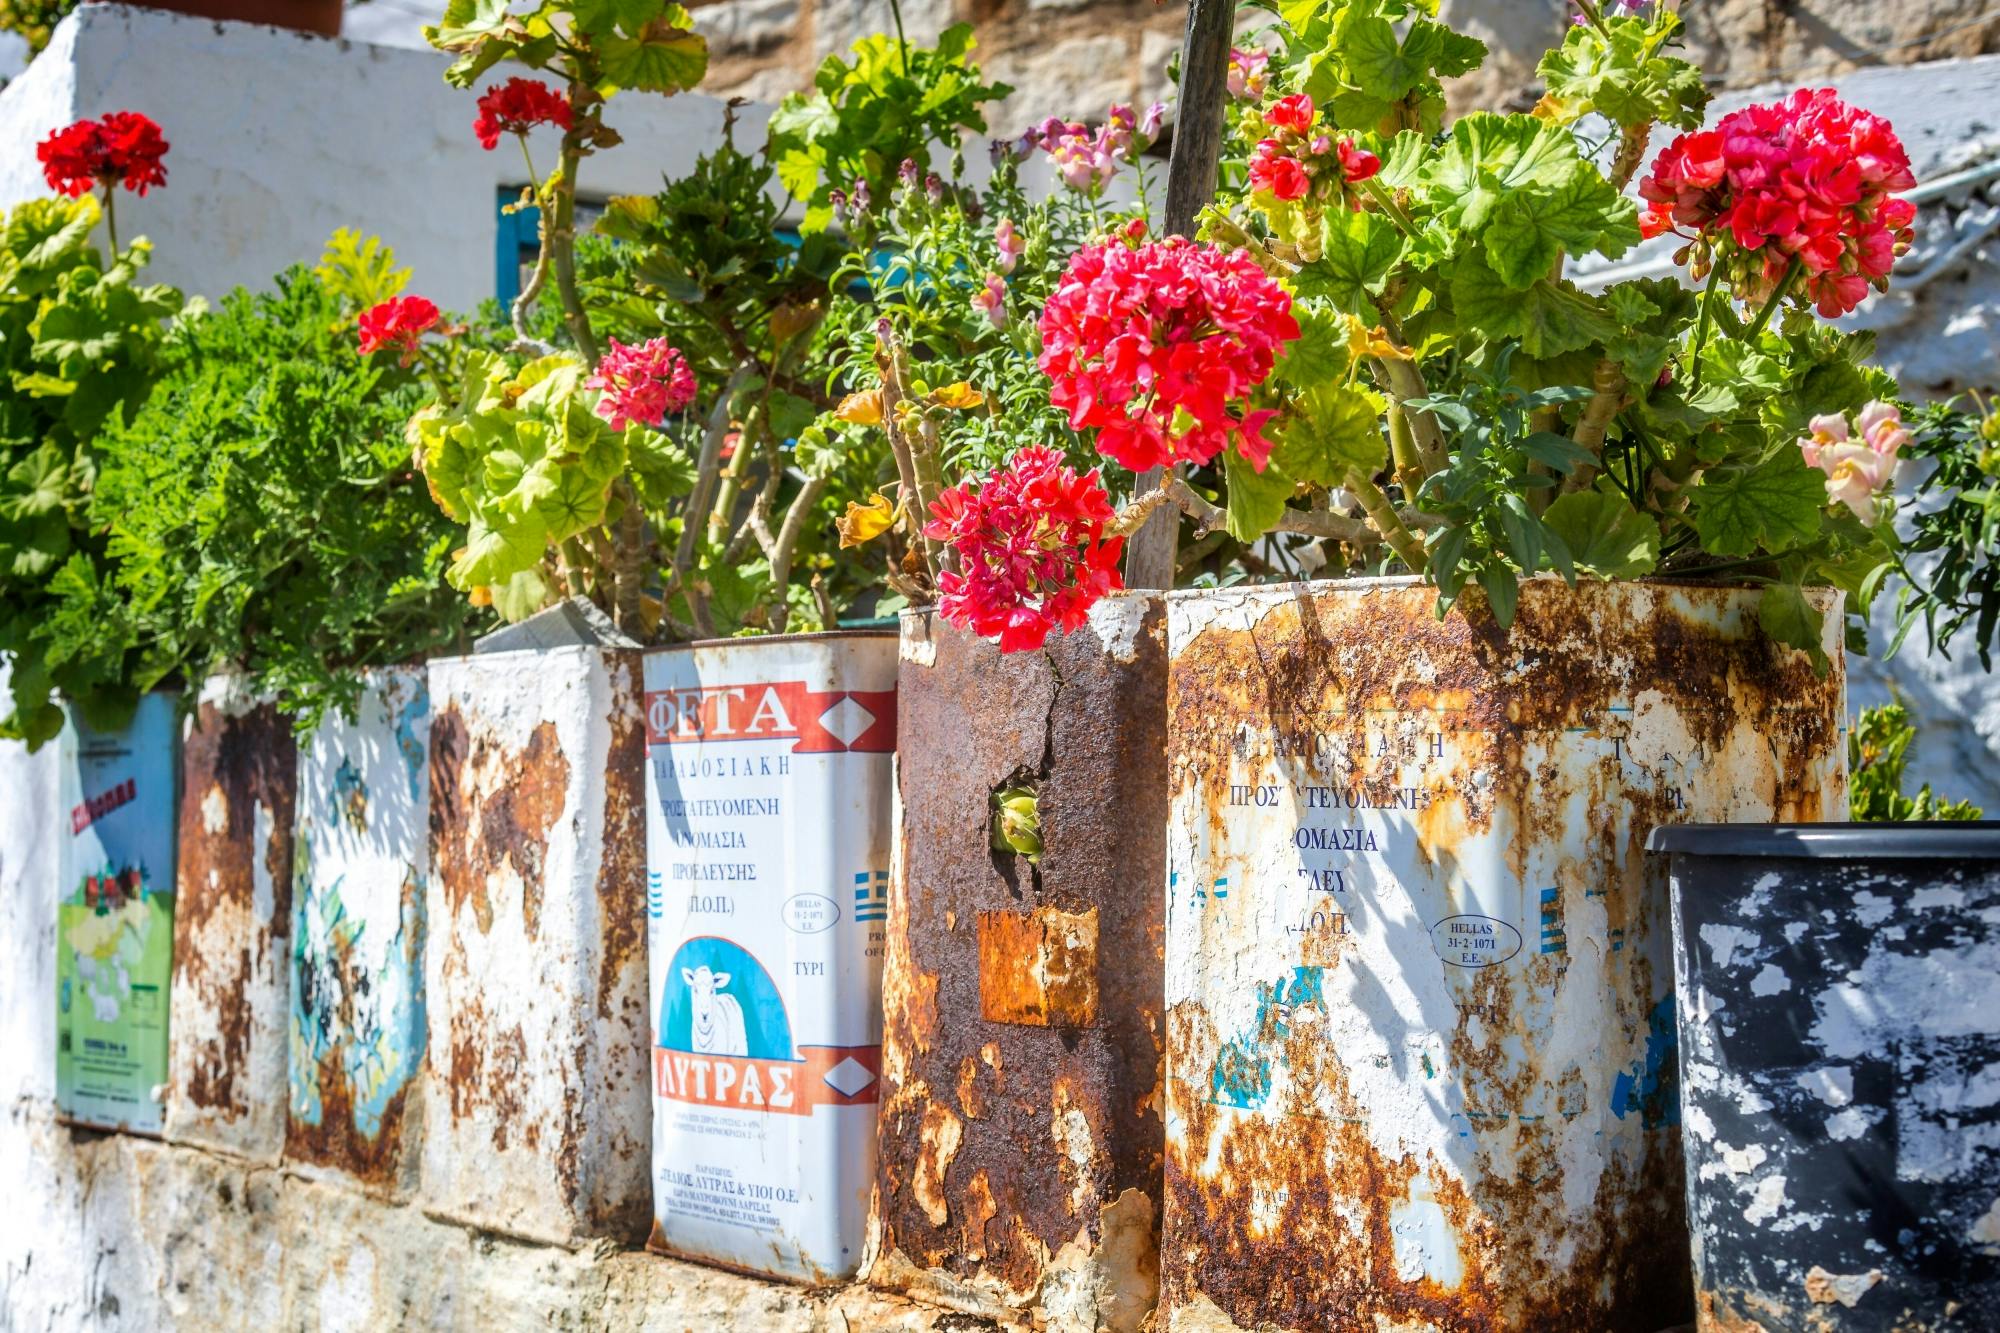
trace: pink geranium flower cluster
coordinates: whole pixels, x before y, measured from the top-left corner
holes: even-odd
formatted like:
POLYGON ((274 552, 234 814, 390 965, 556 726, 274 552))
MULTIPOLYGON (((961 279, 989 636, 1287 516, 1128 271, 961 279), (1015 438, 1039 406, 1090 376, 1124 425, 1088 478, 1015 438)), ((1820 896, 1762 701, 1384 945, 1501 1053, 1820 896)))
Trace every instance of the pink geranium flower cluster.
POLYGON ((1872 287, 1884 291, 1892 263, 1909 245, 1915 206, 1891 195, 1916 183, 1905 151, 1888 121, 1847 105, 1831 89, 1800 90, 1781 102, 1751 106, 1726 116, 1711 130, 1680 135, 1663 151, 1639 189, 1649 206, 1641 217, 1642 230, 1653 236, 1672 227, 1695 240, 1697 279, 1705 277, 1709 263, 1720 263, 1739 299, 1766 301, 1796 261, 1802 266, 1805 293, 1822 315, 1832 319, 1853 310, 1872 287))
POLYGON ((1259 141, 1248 168, 1252 190, 1283 202, 1301 201, 1318 184, 1332 187, 1321 192, 1331 198, 1344 197, 1346 189, 1379 173, 1381 165, 1378 155, 1358 147, 1351 136, 1338 139, 1317 130, 1318 115, 1312 98, 1302 93, 1282 98, 1261 114, 1269 135, 1259 141))
POLYGON ((1072 428, 1096 430, 1098 450, 1136 472, 1178 461, 1206 464, 1231 444, 1261 472, 1271 447, 1260 431, 1274 412, 1249 408, 1249 396, 1269 377, 1281 347, 1300 336, 1289 295, 1244 252, 1178 238, 1146 243, 1136 228, 1129 244, 1116 238, 1078 250, 1041 316, 1041 367, 1051 380, 1051 401, 1069 414, 1072 428))
POLYGON ((602 391, 595 411, 618 431, 633 423, 657 428, 668 414, 682 410, 693 400, 697 390, 696 379, 681 353, 662 338, 654 338, 636 346, 627 346, 612 338, 593 375, 585 383, 585 387, 602 391))
POLYGON ((1166 109, 1163 103, 1153 103, 1141 117, 1129 105, 1114 104, 1108 108, 1106 122, 1094 131, 1084 124, 1052 117, 1026 131, 1013 146, 1014 155, 1024 158, 1038 150, 1046 154, 1066 187, 1079 192, 1099 191, 1115 176, 1120 161, 1132 162, 1159 137, 1166 109))
POLYGON ((949 544, 959 557, 961 569, 939 574, 939 611, 948 622, 997 641, 1003 653, 1040 648, 1053 628, 1076 629, 1097 599, 1123 586, 1118 567, 1124 538, 1102 535, 1114 512, 1096 469, 1079 476, 1054 449, 1030 447, 1016 452, 1003 469, 980 486, 962 485, 946 489, 931 506, 925 536, 949 544))
POLYGON ((1860 520, 1873 521, 1876 494, 1892 480, 1898 454, 1910 437, 1895 404, 1877 401, 1867 403, 1856 417, 1852 431, 1844 414, 1821 414, 1810 419, 1809 434, 1798 442, 1806 463, 1826 473, 1829 499, 1846 505, 1860 520))

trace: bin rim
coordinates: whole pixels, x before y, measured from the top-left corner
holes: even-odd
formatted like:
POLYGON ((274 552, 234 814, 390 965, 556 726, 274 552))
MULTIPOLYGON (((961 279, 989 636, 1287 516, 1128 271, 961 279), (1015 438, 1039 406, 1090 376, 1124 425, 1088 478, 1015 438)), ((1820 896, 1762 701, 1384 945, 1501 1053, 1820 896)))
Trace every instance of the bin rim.
POLYGON ((1836 823, 1666 825, 1653 828, 1647 840, 1646 851, 1671 855, 1866 860, 1927 859, 2000 859, 2000 820, 1836 823))

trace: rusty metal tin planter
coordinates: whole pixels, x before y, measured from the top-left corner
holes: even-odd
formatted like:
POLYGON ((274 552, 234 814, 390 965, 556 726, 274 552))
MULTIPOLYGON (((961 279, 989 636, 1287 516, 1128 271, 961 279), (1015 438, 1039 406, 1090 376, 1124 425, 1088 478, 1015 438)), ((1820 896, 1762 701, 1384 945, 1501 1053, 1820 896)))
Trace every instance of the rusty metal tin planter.
POLYGON ((370 671, 353 720, 330 711, 306 740, 299 757, 297 848, 290 969, 288 1159, 305 1171, 395 1197, 406 1196, 415 1185, 421 1122, 414 1080, 423 1067, 426 1037, 423 979, 429 776, 428 761, 429 699, 425 668, 414 666, 370 671))
POLYGON ((1670 934, 1664 884, 1640 852, 1653 825, 1691 819, 1815 819, 1844 809, 1843 693, 1836 595, 1821 597, 1833 674, 1818 680, 1804 655, 1775 647, 1756 630, 1756 592, 1691 584, 1525 584, 1511 634, 1478 609, 1435 618, 1435 591, 1412 580, 1359 580, 1170 596, 1169 759, 1172 787, 1167 985, 1170 1045, 1162 1325, 1169 1330, 1611 1330, 1660 1328, 1686 1317, 1691 1303, 1677 1118, 1670 934))
POLYGON ((643 806, 644 736, 637 651, 578 646, 439 659, 430 662, 429 871, 425 882, 427 1069, 419 1202, 435 1216, 536 1241, 570 1245, 601 1237, 636 1243, 644 1237, 648 1212, 643 806))
POLYGON ((251 692, 241 677, 223 675, 208 679, 183 735, 177 850, 175 941, 166 1138, 273 1162, 282 1152, 285 1131, 287 1002, 297 762, 291 719, 251 692))
POLYGON ((1966 1333, 1994 1327, 2000 1302, 2000 989, 2000 823, 1901 824, 1679 828, 1656 831, 1652 846, 1671 855, 1685 1142, 1700 1328, 1712 1333, 1762 1329, 1792 1333, 1966 1333))
POLYGON ((1086 628, 1052 636, 1042 652, 1009 654, 924 612, 904 616, 899 684, 898 826, 884 983, 884 1083, 871 1282, 972 1313, 1063 1330, 1136 1330, 1156 1303, 1161 1150, 1162 980, 1165 785, 1165 614, 1158 595, 1122 594, 1098 603, 1086 628), (990 845, 995 792, 1025 784, 1035 788, 1041 840, 1040 864, 990 845))
POLYGON ((702 642, 646 654, 648 922, 651 979, 654 1223, 652 1249, 817 1284, 851 1276, 861 1260, 872 1176, 881 1055, 880 975, 889 864, 897 659, 893 633, 848 632, 702 642))

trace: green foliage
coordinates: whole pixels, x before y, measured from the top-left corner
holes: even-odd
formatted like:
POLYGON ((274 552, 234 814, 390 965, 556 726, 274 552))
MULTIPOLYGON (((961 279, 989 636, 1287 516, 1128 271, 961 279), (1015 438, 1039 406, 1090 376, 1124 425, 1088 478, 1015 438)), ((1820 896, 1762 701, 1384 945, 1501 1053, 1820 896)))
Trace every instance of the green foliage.
MULTIPOLYGON (((0 244, 0 348, 6 381, 0 387, 0 650, 11 657, 12 709, 0 733, 41 744, 59 731, 63 716, 52 695, 61 690, 98 725, 119 726, 136 700, 124 651, 98 652, 66 631, 57 612, 63 603, 102 600, 106 550, 89 512, 99 464, 93 447, 101 430, 119 424, 145 400, 161 367, 167 320, 182 311, 182 297, 170 287, 137 282, 150 251, 143 239, 107 262, 89 238, 99 216, 95 199, 42 199, 24 203, 8 214, 0 244)), ((114 605, 103 612, 114 623, 120 613, 114 605)))
POLYGON ((582 390, 587 367, 575 355, 557 352, 518 367, 502 354, 472 349, 463 356, 461 384, 450 403, 425 408, 409 425, 432 492, 448 517, 470 528, 447 573, 452 585, 467 590, 488 588, 494 605, 509 619, 521 619, 550 602, 554 591, 542 565, 549 550, 616 520, 621 508, 611 488, 637 456, 659 461, 645 471, 658 481, 660 502, 680 488, 685 476, 671 443, 635 424, 617 432, 595 413, 582 390))
POLYGON ((1300 89, 1312 95, 1341 129, 1393 133, 1398 129, 1417 129, 1427 134, 1436 132, 1445 110, 1441 79, 1466 74, 1484 61, 1486 45, 1436 21, 1436 4, 1418 0, 1283 0, 1276 7, 1285 22, 1288 58, 1300 89))
MULTIPOLYGON (((263 294, 237 289, 212 313, 185 322, 169 341, 166 368, 144 408, 98 441, 99 472, 90 510, 94 526, 109 533, 108 564, 100 584, 74 583, 50 616, 56 635, 81 653, 132 661, 131 682, 140 689, 221 669, 241 670, 308 726, 330 705, 350 706, 358 693, 357 668, 401 662, 463 642, 481 619, 440 577, 452 535, 411 462, 403 425, 423 396, 413 374, 358 355, 353 344, 353 306, 313 272, 295 266, 263 294)), ((391 258, 372 241, 366 248, 387 266, 391 258)))
POLYGON ((1928 783, 1912 798, 1902 794, 1908 753, 1917 731, 1906 706, 1897 701, 1886 705, 1863 709, 1850 730, 1848 743, 1850 820, 1859 821, 1902 821, 1925 820, 1968 821, 1980 819, 1984 811, 1967 801, 1950 801, 1934 796, 1928 783))
POLYGON ((0 30, 18 34, 27 42, 30 57, 38 54, 46 47, 54 28, 77 4, 79 0, 0 0, 0 30))
POLYGON ((501 61, 513 61, 537 69, 556 69, 572 82, 606 99, 625 89, 669 95, 696 87, 705 73, 708 59, 705 39, 695 32, 686 8, 669 0, 548 0, 526 13, 510 13, 508 0, 449 0, 441 22, 422 29, 427 42, 457 56, 445 76, 455 87, 468 88, 501 61))
POLYGON ((1660 53, 1682 33, 1681 19, 1665 5, 1655 5, 1644 17, 1606 16, 1571 28, 1560 46, 1544 55, 1538 69, 1548 92, 1537 113, 1564 125, 1594 111, 1623 128, 1643 127, 1655 121, 1683 130, 1699 127, 1708 97, 1699 68, 1689 62, 1660 53))
MULTIPOLYGON (((1254 406, 1272 409, 1273 472, 1226 460, 1223 509, 1231 536, 1247 544, 1272 531, 1372 535, 1320 553, 1326 565, 1371 568, 1392 558, 1436 581, 1443 610, 1475 584, 1504 623, 1516 601, 1518 580, 1548 570, 1564 577, 1708 576, 1759 587, 1764 631, 1827 665, 1813 584, 1843 589, 1854 644, 1898 541, 1883 506, 1865 522, 1829 497, 1828 478, 1800 448, 1814 418, 1897 398, 1893 381, 1864 365, 1870 340, 1822 326, 1800 302, 1753 312, 1665 280, 1626 281, 1592 293, 1564 276, 1572 259, 1619 259, 1640 239, 1636 204, 1627 192, 1657 130, 1698 126, 1707 100, 1697 69, 1671 52, 1682 26, 1666 5, 1610 17, 1593 5, 1540 65, 1548 92, 1532 114, 1471 113, 1443 125, 1441 82, 1477 62, 1478 45, 1449 34, 1417 0, 1277 0, 1279 50, 1262 103, 1298 91, 1312 95, 1321 129, 1379 156, 1379 174, 1288 202, 1248 188, 1224 192, 1203 233, 1250 249, 1291 287, 1305 335, 1254 406), (1330 319, 1350 319, 1350 365, 1337 354, 1330 319), (1311 512, 1341 505, 1342 490, 1353 500, 1327 523, 1311 512), (1332 383, 1349 383, 1360 397, 1330 394, 1332 383)), ((1990 542, 1985 488, 1976 485, 1936 535, 1939 551, 1990 542)), ((1910 605, 1944 624, 1963 623, 1976 561, 1958 560, 1941 582, 1944 599, 1910 605)), ((1238 152, 1264 132, 1253 107, 1235 113, 1238 152)), ((1981 638, 2000 620, 1997 594, 1981 638)))
POLYGON ((410 268, 396 268, 393 251, 376 236, 364 236, 356 230, 343 228, 333 233, 313 274, 329 293, 355 310, 365 310, 395 297, 407 288, 411 273, 410 268))
POLYGON ((1013 90, 1005 84, 984 84, 969 57, 975 42, 969 23, 947 27, 935 48, 911 45, 882 33, 857 40, 848 55, 831 54, 820 64, 810 93, 788 95, 771 119, 769 153, 784 186, 807 206, 801 228, 808 234, 824 230, 832 220, 830 193, 864 181, 874 200, 887 199, 902 161, 914 161, 920 173, 930 169, 933 151, 944 145, 955 149, 962 132, 986 133, 983 105, 1006 97, 1013 90))
POLYGON ((1917 421, 1905 456, 1919 460, 1920 477, 1908 512, 1910 568, 1898 601, 1898 632, 1891 652, 1920 620, 1925 626, 1930 643, 1942 652, 1968 627, 1984 668, 1991 670, 1993 648, 2000 643, 2000 413, 1969 413, 1956 402, 1931 405, 1917 421))

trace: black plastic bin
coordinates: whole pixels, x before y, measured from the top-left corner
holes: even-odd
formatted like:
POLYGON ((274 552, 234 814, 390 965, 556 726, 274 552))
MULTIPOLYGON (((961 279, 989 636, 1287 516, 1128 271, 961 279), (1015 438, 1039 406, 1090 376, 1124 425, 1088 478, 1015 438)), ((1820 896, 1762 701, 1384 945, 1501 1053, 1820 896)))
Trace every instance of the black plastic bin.
POLYGON ((2000 823, 1989 823, 1670 826, 1653 831, 1648 849, 1670 857, 1684 1142, 1698 1300, 1703 1330, 2000 1330, 2000 823))

